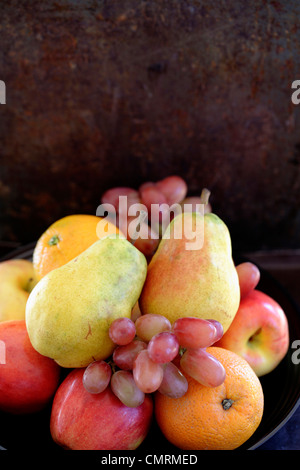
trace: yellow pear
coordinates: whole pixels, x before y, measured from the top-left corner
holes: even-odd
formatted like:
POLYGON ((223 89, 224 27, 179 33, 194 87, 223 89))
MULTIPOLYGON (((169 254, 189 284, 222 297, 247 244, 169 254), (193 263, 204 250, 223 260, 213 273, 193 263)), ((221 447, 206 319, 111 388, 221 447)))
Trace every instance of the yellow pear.
POLYGON ((231 239, 228 228, 218 216, 212 213, 205 213, 187 212, 175 216, 163 235, 157 250, 149 264, 147 276, 139 302, 140 307, 143 314, 151 313, 165 315, 173 324, 178 318, 191 316, 200 318, 217 320, 222 324, 224 331, 228 329, 238 309, 240 298, 239 280, 232 257, 231 239))
POLYGON ((87 366, 90 362, 108 358, 112 353, 115 346, 109 337, 108 330, 113 320, 119 317, 126 317, 130 318, 132 309, 140 295, 145 279, 147 271, 147 264, 145 256, 121 235, 119 237, 109 236, 97 241, 74 259, 45 275, 34 288, 29 297, 26 308, 26 323, 29 336, 33 347, 41 354, 52 358, 63 367, 75 368, 87 366))

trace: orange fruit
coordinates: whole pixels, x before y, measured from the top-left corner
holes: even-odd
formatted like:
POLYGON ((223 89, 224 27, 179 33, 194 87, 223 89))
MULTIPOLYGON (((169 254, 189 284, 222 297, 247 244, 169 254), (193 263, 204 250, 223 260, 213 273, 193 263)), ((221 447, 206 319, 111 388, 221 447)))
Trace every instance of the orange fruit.
POLYGON ((214 388, 204 386, 185 374, 188 381, 188 390, 182 398, 171 398, 163 395, 158 391, 155 395, 155 414, 158 425, 165 436, 172 444, 181 449, 188 450, 232 450, 237 448, 250 438, 259 425, 263 414, 264 399, 262 387, 258 378, 246 360, 231 351, 216 347, 211 347, 206 350, 218 359, 223 365, 226 371, 226 378, 223 384, 214 388))
POLYGON ((86 214, 74 214, 62 218, 53 223, 41 236, 37 242, 33 254, 33 265, 38 279, 42 278, 49 272, 65 264, 77 256, 102 237, 119 232, 117 227, 103 218, 97 216, 86 214))

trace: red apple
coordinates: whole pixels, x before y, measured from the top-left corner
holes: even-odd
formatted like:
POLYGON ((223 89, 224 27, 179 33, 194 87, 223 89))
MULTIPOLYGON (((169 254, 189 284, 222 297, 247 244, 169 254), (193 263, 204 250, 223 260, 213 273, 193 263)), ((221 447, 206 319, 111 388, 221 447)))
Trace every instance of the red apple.
POLYGON ((153 413, 153 404, 151 395, 146 395, 143 403, 135 408, 130 408, 124 405, 112 392, 109 385, 105 391, 98 394, 92 394, 85 390, 82 381, 83 374, 85 369, 73 369, 61 384, 56 393, 53 402, 50 423, 50 429, 53 440, 63 448, 71 450, 134 450, 143 442, 149 430, 153 413))
POLYGON ((289 344, 289 335, 288 322, 285 313, 279 304, 269 296, 258 290, 255 289, 248 293, 246 297, 241 300, 239 308, 234 319, 229 328, 223 336, 215 345, 233 351, 246 359, 258 376, 262 376, 272 371, 281 361, 287 352, 289 344))
POLYGON ((0 365, 0 410, 15 414, 33 413, 42 409, 51 401, 59 384, 60 374, 61 367, 51 359, 41 355, 31 345, 24 320, 12 320, 0 322, 0 344, 1 348, 0 365))

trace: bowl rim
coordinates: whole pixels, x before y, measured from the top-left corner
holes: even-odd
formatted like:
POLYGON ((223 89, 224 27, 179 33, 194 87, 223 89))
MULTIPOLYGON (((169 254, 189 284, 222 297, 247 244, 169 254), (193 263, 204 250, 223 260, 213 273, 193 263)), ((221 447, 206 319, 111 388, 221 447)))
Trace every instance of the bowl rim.
MULTIPOLYGON (((283 419, 269 432, 263 437, 253 444, 248 447, 246 442, 240 447, 246 450, 253 450, 257 449, 275 435, 290 419, 296 412, 300 405, 300 389, 299 387, 296 400, 292 407, 283 419)), ((244 261, 250 261, 257 265, 264 276, 269 278, 273 284, 277 286, 286 299, 291 305, 294 310, 298 313, 300 319, 300 307, 286 288, 270 273, 259 265, 256 261, 252 261, 250 256, 241 255, 233 256, 236 263, 237 264, 244 261)), ((35 241, 16 248, 0 258, 0 262, 17 258, 32 259, 33 252, 37 242, 35 241)), ((0 445, 0 450, 7 450, 6 448, 0 445)))

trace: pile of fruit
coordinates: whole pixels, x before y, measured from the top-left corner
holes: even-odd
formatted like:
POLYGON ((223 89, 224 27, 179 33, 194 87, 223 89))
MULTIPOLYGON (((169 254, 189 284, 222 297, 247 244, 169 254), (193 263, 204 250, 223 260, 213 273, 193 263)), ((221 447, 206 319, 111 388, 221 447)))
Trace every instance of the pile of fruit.
POLYGON ((144 183, 138 190, 130 188, 113 188, 102 195, 101 208, 107 212, 101 216, 82 214, 69 215, 53 223, 37 240, 32 261, 14 259, 0 263, 0 411, 16 414, 36 413, 51 403, 49 430, 54 441, 64 449, 129 450, 138 448, 148 434, 154 417, 164 436, 179 449, 236 449, 250 438, 261 422, 264 406, 264 397, 260 377, 274 370, 287 353, 289 342, 288 322, 285 313, 275 300, 259 290, 260 270, 252 262, 245 262, 235 266, 233 261, 230 233, 223 221, 213 213, 207 189, 197 197, 187 197, 187 185, 179 176, 171 176, 161 181, 144 183), (191 233, 201 245, 191 249, 191 233), (126 214, 122 208, 122 196, 126 198, 126 214), (138 217, 130 210, 137 207, 140 213, 138 217), (171 216, 173 204, 180 210, 171 216), (159 208, 158 212, 152 211, 153 205, 159 208), (190 226, 190 232, 181 229, 190 226))

